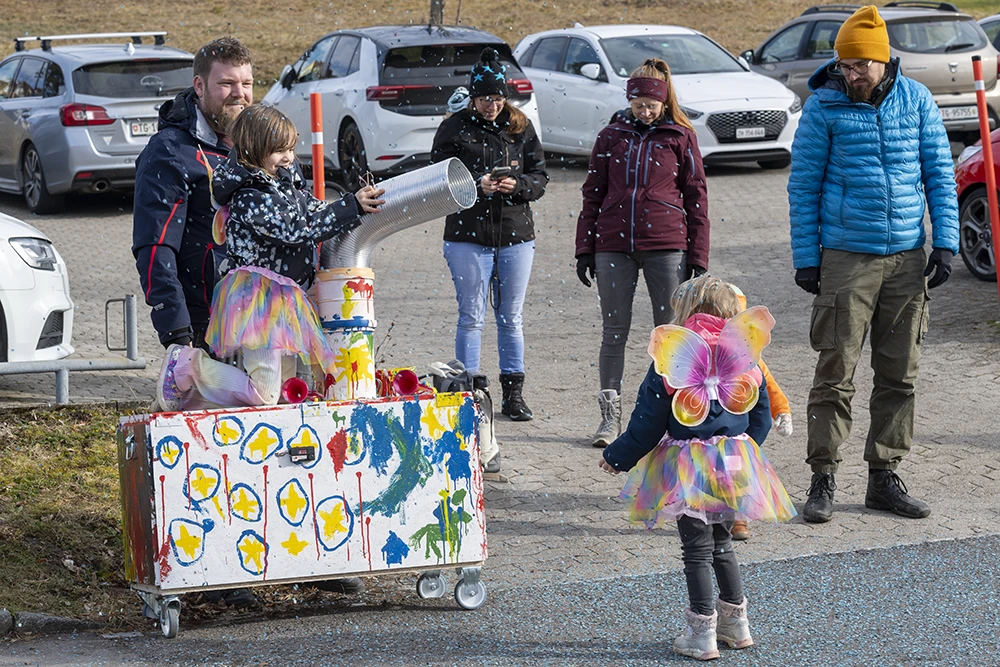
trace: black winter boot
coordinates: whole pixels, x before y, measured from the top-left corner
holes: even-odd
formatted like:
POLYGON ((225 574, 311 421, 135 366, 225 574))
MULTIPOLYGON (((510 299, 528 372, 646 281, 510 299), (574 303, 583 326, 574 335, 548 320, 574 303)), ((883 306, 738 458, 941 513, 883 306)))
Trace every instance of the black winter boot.
POLYGON ((908 495, 908 491, 905 485, 896 473, 890 470, 870 470, 865 502, 867 508, 888 511, 907 518, 924 518, 930 515, 931 509, 929 505, 908 495))
POLYGON ((808 491, 808 497, 802 512, 804 520, 811 523, 822 523, 830 521, 833 511, 833 500, 836 486, 833 473, 821 473, 817 472, 812 475, 811 485, 808 491))
POLYGON ((532 412, 525 403, 522 396, 522 390, 524 382, 524 373, 500 374, 502 390, 502 408, 501 413, 514 421, 527 421, 532 419, 532 412))

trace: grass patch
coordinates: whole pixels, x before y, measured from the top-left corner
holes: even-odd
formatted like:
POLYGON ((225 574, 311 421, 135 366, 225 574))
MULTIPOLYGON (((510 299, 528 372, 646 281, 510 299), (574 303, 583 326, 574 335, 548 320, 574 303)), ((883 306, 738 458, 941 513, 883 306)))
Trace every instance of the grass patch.
MULTIPOLYGON (((192 52, 215 37, 233 33, 246 43, 255 56, 256 98, 262 97, 285 65, 292 62, 321 35, 338 29, 385 24, 425 24, 429 14, 429 0, 395 0, 315 2, 311 0, 260 0, 250 3, 233 0, 176 0, 172 2, 122 2, 118 0, 47 0, 43 2, 14 2, 0 16, 0 41, 9 48, 14 36, 138 30, 168 30, 168 44, 192 52)), ((817 2, 806 0, 686 0, 671 2, 644 0, 510 0, 500 5, 491 0, 462 0, 460 23, 490 31, 513 45, 527 34, 548 29, 571 27, 575 21, 588 25, 623 23, 669 23, 691 27, 710 35, 735 54, 758 45, 769 33, 817 2)), ((998 12, 996 0, 958 0, 958 7, 978 18, 998 12)), ((445 23, 455 23, 458 0, 445 0, 445 23)))
POLYGON ((136 598, 128 592, 124 583, 117 457, 114 435, 120 413, 110 407, 72 407, 53 409, 23 409, 0 414, 0 606, 16 611, 35 611, 103 621, 118 627, 136 616, 136 598))

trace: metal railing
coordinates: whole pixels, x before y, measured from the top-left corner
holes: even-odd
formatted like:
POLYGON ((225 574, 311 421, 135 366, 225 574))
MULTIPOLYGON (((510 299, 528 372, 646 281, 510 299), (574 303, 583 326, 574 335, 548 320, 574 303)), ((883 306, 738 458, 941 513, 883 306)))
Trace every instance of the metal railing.
POLYGON ((42 361, 0 362, 0 375, 9 375, 43 373, 56 373, 56 403, 62 405, 69 404, 69 371, 88 371, 139 370, 146 368, 146 360, 138 356, 137 302, 135 295, 128 295, 124 298, 107 300, 105 307, 106 345, 110 351, 126 351, 126 359, 116 358, 92 359, 65 359, 42 361), (109 332, 108 319, 109 306, 114 303, 122 303, 123 311, 125 347, 113 347, 108 339, 109 332))

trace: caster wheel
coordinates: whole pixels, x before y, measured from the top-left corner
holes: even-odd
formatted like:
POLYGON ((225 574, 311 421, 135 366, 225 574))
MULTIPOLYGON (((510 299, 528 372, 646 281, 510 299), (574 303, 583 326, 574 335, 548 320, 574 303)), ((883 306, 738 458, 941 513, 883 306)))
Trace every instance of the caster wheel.
POLYGON ((446 586, 444 577, 439 574, 431 574, 425 573, 418 578, 417 585, 417 593, 420 598, 428 599, 429 598, 440 598, 444 595, 446 586))
POLYGON ((460 607, 469 610, 475 609, 482 605, 486 598, 486 588, 484 583, 480 581, 473 583, 468 583, 460 579, 455 588, 455 598, 460 607))
POLYGON ((165 638, 175 638, 179 630, 179 607, 175 605, 165 605, 161 606, 159 619, 162 632, 165 638))

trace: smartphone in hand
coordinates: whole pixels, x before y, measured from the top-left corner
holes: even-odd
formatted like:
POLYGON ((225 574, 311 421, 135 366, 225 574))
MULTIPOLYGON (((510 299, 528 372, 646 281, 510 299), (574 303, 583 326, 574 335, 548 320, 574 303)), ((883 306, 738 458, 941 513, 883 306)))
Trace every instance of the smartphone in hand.
POLYGON ((490 177, 494 182, 498 182, 509 176, 511 172, 511 167, 507 166, 499 166, 494 168, 490 173, 490 177))

